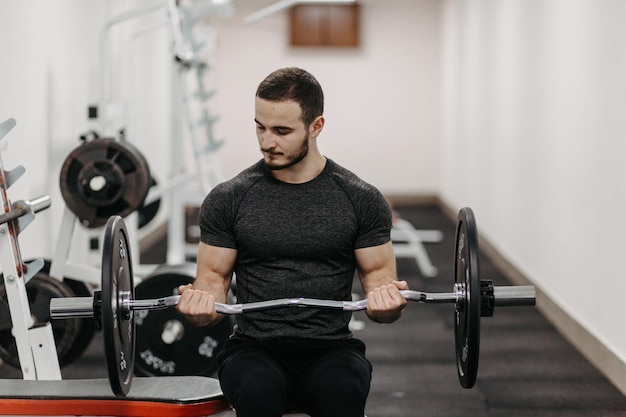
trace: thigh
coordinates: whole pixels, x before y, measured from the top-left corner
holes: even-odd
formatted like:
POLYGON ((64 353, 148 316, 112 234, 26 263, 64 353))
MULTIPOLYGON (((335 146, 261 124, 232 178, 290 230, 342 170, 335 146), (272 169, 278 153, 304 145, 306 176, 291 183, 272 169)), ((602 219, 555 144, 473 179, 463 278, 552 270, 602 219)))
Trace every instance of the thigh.
POLYGON ((304 410, 313 417, 321 416, 328 417, 363 417, 367 398, 369 393, 372 368, 370 363, 362 352, 351 348, 341 348, 324 354, 311 364, 297 382, 295 398, 299 408, 304 410))
POLYGON ((242 417, 250 416, 259 417, 277 417, 282 415, 289 393, 290 381, 281 365, 269 354, 264 350, 253 346, 239 346, 231 352, 226 349, 220 359, 219 378, 221 387, 225 397, 237 411, 237 416, 242 417))

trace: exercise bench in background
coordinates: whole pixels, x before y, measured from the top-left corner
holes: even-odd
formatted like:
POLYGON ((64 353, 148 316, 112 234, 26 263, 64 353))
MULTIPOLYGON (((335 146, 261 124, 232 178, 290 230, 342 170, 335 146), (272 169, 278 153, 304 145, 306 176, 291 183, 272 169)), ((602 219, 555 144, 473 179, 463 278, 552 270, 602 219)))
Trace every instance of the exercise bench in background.
POLYGON ((437 243, 443 241, 443 232, 436 230, 418 230, 408 221, 399 217, 394 219, 391 237, 395 256, 401 258, 414 258, 423 277, 435 277, 438 272, 437 268, 433 265, 423 244, 424 242, 431 243, 437 243))

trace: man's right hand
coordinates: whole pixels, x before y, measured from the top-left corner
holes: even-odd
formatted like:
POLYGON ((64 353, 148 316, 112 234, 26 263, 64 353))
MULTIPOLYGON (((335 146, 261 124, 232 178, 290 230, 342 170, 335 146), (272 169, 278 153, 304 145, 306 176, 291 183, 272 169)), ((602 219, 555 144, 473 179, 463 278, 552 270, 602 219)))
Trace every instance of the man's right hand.
POLYGON ((181 285, 178 289, 180 296, 179 302, 176 306, 176 310, 184 316, 193 326, 208 326, 216 324, 223 318, 223 315, 216 312, 215 305, 215 297, 209 293, 203 290, 193 289, 192 283, 185 285, 181 285))

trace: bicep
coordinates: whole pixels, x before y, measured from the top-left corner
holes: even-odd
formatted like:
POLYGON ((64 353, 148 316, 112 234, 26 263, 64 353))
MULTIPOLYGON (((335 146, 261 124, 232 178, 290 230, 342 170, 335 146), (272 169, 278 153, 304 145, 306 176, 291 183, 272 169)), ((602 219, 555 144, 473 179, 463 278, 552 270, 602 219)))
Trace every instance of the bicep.
POLYGON ((366 294, 375 288, 388 284, 397 279, 396 262, 391 241, 384 244, 355 250, 357 269, 363 289, 366 294))
POLYGON ((197 264, 197 275, 193 287, 213 293, 225 296, 229 289, 237 256, 237 249, 214 246, 200 242, 198 247, 197 264))

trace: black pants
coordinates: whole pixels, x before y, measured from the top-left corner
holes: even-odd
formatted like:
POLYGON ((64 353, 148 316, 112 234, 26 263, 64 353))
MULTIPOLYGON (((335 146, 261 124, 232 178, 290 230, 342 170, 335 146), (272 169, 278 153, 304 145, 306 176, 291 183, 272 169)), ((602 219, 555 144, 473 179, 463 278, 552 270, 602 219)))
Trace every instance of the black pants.
POLYGON ((220 365, 219 377, 222 390, 226 398, 236 410, 238 417, 281 417, 284 411, 295 410, 307 413, 312 417, 363 417, 367 397, 369 392, 372 368, 364 354, 365 346, 359 339, 337 342, 299 341, 254 341, 234 336, 228 340, 224 349, 218 357, 220 365))

